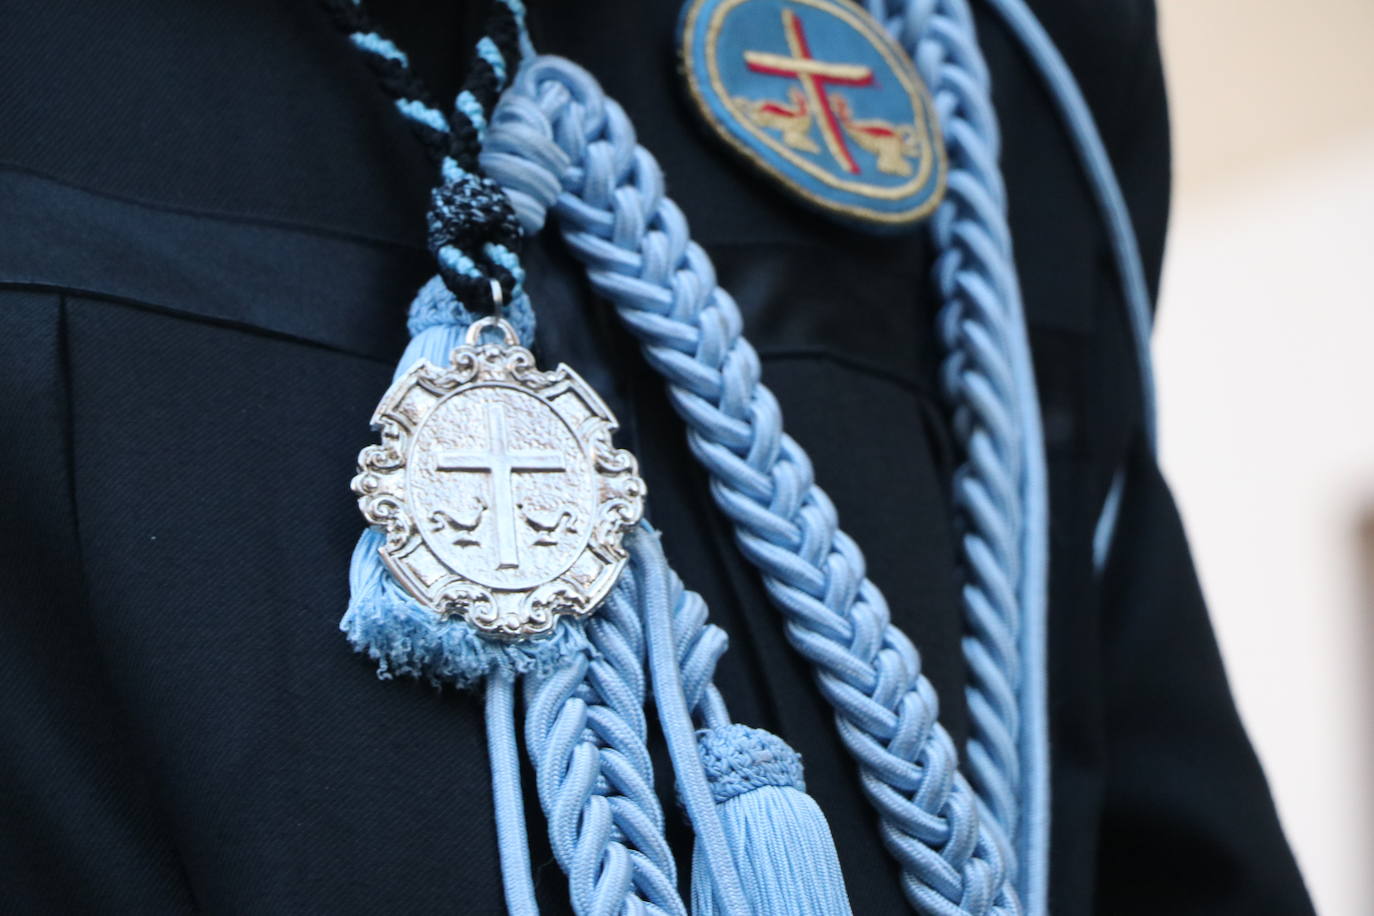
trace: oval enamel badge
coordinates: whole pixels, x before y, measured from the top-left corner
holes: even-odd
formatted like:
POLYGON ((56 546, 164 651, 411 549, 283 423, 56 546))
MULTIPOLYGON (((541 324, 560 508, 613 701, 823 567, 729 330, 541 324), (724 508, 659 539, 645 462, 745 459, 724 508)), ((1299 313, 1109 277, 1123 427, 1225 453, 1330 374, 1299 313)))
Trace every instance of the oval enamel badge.
POLYGON ((844 0, 690 0, 684 12, 680 41, 682 64, 693 103, 714 131, 739 153, 804 201, 851 222, 894 229, 916 222, 938 205, 945 183, 945 155, 930 96, 909 58, 870 15, 844 0))

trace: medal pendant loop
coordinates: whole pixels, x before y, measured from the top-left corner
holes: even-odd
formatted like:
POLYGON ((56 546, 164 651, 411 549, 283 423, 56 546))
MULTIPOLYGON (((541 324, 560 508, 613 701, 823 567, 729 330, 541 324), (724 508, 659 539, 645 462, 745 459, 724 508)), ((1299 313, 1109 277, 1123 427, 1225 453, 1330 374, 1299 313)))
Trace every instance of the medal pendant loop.
POLYGON ((512 348, 519 346, 518 334, 510 323, 498 315, 484 317, 472 323, 465 333, 464 341, 466 345, 472 347, 481 346, 483 342, 483 336, 488 330, 501 333, 505 347, 512 348))

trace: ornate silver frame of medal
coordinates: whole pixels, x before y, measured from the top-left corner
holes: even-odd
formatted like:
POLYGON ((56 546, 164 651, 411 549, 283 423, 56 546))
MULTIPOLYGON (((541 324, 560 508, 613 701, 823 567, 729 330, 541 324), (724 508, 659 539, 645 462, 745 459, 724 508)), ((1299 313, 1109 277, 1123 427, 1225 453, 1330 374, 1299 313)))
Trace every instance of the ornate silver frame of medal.
POLYGON ((391 385, 372 416, 372 427, 382 432, 382 443, 362 449, 352 487, 367 522, 386 532, 380 555, 393 576, 420 604, 445 617, 463 616, 482 635, 509 641, 551 633, 561 615, 586 616, 607 596, 629 556, 622 544, 624 533, 642 518, 645 489, 634 455, 611 444, 617 419, 585 380, 565 364, 541 372, 530 351, 520 346, 512 326, 497 316, 474 322, 444 368, 422 359, 391 385), (502 335, 502 343, 482 342, 493 331, 502 335))

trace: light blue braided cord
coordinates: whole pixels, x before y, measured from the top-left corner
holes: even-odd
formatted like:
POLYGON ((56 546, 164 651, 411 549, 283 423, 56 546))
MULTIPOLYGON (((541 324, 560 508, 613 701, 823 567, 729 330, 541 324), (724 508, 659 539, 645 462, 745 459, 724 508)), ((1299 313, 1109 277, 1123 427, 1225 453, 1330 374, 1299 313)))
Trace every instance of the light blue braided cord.
POLYGON ((553 853, 568 877, 571 903, 579 916, 611 916, 615 914, 665 914, 686 916, 687 909, 678 893, 676 867, 664 835, 664 817, 653 787, 653 771, 645 741, 647 724, 643 709, 646 694, 644 629, 639 614, 639 580, 628 569, 585 628, 596 657, 576 657, 558 670, 525 678, 527 751, 534 765, 538 795, 546 816, 553 853))
POLYGON ((685 604, 682 585, 670 571, 658 545, 636 531, 632 548, 632 571, 638 582, 640 604, 648 634, 648 659, 653 678, 655 705, 673 764, 679 795, 696 832, 698 847, 710 873, 712 901, 719 901, 721 911, 732 916, 750 916, 750 908, 702 757, 698 754, 698 742, 692 717, 692 710, 683 682, 683 661, 691 661, 679 652, 673 620, 674 612, 685 604))
POLYGON ((486 687, 485 720, 503 887, 509 916, 539 916, 532 881, 519 767, 520 763, 515 735, 514 708, 514 677, 507 672, 495 671, 488 677, 486 687))
POLYGON ((781 739, 764 731, 731 723, 725 705, 713 682, 716 664, 728 645, 724 632, 708 622, 706 607, 698 595, 686 590, 668 565, 655 533, 644 524, 628 537, 634 586, 643 623, 655 706, 672 762, 680 801, 691 821, 696 837, 692 875, 693 916, 852 916, 829 824, 815 802, 805 794, 800 756, 781 739))
POLYGON ((910 54, 930 87, 943 132, 950 168, 949 189, 929 224, 939 252, 933 277, 944 303, 937 323, 945 352, 941 385, 953 408, 954 428, 965 458, 955 477, 954 500, 961 532, 967 634, 963 642, 969 675, 967 694, 971 727, 967 766, 982 807, 1010 848, 1023 904, 1032 915, 1044 912, 1047 878, 1049 764, 1045 698, 1045 629, 1048 546, 1048 502, 1044 450, 1030 349, 1006 216, 1006 193, 998 167, 1000 145, 987 68, 979 49, 967 0, 870 0, 868 6, 910 54))
POLYGON ((694 724, 712 730, 735 729, 713 680, 716 666, 728 643, 723 631, 709 623, 704 603, 669 570, 653 531, 643 525, 626 538, 633 560, 606 601, 585 625, 595 655, 573 658, 564 668, 526 678, 526 742, 536 770, 539 798, 547 816, 554 855, 568 874, 573 907, 579 914, 646 913, 686 913, 677 893, 675 864, 665 840, 663 815, 653 790, 653 772, 645 742, 646 657, 651 648, 669 654, 655 665, 655 695, 677 773, 699 838, 712 852, 713 873, 732 914, 748 914, 724 837, 707 787, 704 766, 697 753, 694 724))
POLYGON ((742 551, 761 571, 772 599, 784 613, 788 638, 816 667, 819 686, 836 710, 839 734, 861 767, 863 787, 880 814, 886 844, 902 866, 907 897, 922 913, 1019 913, 996 837, 980 828, 975 795, 957 770, 955 747, 936 720, 937 702, 912 643, 891 624, 883 595, 866 579, 862 554, 839 528, 832 504, 814 482, 810 463, 798 445, 783 434, 777 401, 759 379, 758 356, 741 336, 742 320, 733 299, 716 285, 711 260, 689 238, 686 221, 663 192, 661 171, 651 155, 635 143, 633 130, 620 107, 605 98, 591 76, 567 61, 540 57, 528 65, 495 112, 483 159, 484 170, 507 189, 527 232, 536 232, 555 203, 565 239, 597 290, 615 304, 624 323, 641 341, 648 361, 668 379, 670 398, 689 426, 689 446, 711 473, 713 497, 733 522, 742 551))

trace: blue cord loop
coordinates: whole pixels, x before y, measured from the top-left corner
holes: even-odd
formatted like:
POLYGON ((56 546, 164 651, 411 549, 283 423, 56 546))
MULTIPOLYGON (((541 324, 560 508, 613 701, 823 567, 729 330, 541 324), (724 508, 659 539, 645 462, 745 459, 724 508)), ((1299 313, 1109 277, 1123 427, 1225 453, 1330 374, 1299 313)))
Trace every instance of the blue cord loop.
POLYGON ((865 577, 862 553, 839 528, 832 503, 815 483, 808 458, 783 431, 776 400, 761 383, 758 357, 742 336, 738 306, 716 283, 709 257, 691 241, 683 215, 664 194, 662 173, 652 155, 635 143, 632 126, 618 105, 605 97, 591 76, 567 61, 541 56, 528 64, 493 117, 483 169, 522 196, 517 205, 529 232, 539 228, 535 221, 553 209, 573 256, 584 262, 592 287, 612 302, 628 328, 641 340, 647 360, 668 379, 670 398, 689 426, 689 447, 711 474, 713 497, 733 522, 742 552, 760 568, 770 595, 783 613, 789 639, 815 666, 822 691, 836 709, 839 734, 860 765, 865 790, 880 814, 888 847, 904 868, 907 895, 917 909, 934 912, 1019 913, 1007 872, 1005 840, 980 822, 977 797, 958 771, 953 744, 936 720, 936 700, 909 640, 891 624, 881 593, 865 577), (566 160, 562 173, 548 175, 548 165, 566 160))
MULTIPOLYGON (((699 911, 781 916, 794 910, 780 887, 797 889, 816 916, 848 916, 849 911, 832 839, 818 807, 798 791, 757 817, 735 807, 728 834, 697 747, 696 727, 727 729, 730 720, 713 682, 715 664, 725 647, 724 634, 707 624, 704 606, 671 574, 654 534, 646 530, 629 536, 632 574, 623 576, 596 620, 567 622, 548 638, 512 643, 483 641, 462 619, 444 618, 421 609, 387 574, 378 555, 383 535, 365 530, 352 559, 350 607, 341 624, 355 648, 378 660, 380 677, 402 674, 465 686, 486 679, 487 730, 503 885, 511 914, 536 913, 521 795, 513 695, 516 677, 524 675, 527 703, 526 738, 555 855, 568 876, 571 899, 577 913, 685 914, 644 739, 645 664, 649 663, 657 708, 705 869, 694 870, 693 893, 705 900, 699 911), (811 872, 768 851, 782 846, 807 850, 811 872), (750 894, 741 883, 739 864, 752 862, 750 894)), ((509 319, 524 345, 532 343, 533 323, 519 259, 520 225, 500 188, 479 172, 477 158, 495 99, 528 44, 519 0, 496 0, 492 33, 478 43, 478 58, 447 122, 425 98, 404 54, 371 26, 356 3, 327 3, 358 48, 365 52, 423 141, 447 132, 448 142, 428 215, 429 243, 440 270, 416 295, 407 324, 414 335, 396 374, 424 358, 442 366, 480 310, 510 300, 509 319)))
MULTIPOLYGON (((531 49, 519 0, 498 0, 473 66, 449 116, 428 100, 404 53, 374 28, 356 0, 324 0, 442 169, 429 214, 430 244, 440 271, 415 297, 409 324, 414 337, 401 369, 422 356, 441 363, 476 312, 491 309, 495 279, 522 342, 529 346, 534 325, 518 255, 521 232, 540 231, 551 209, 595 289, 614 303, 689 426, 689 447, 711 474, 713 496, 732 522, 742 551, 761 571, 794 646, 811 661, 904 876, 908 899, 922 913, 1044 913, 1047 899, 1048 787, 1044 668, 1047 496, 1037 394, 1005 213, 996 118, 967 0, 867 0, 871 10, 907 48, 932 90, 950 160, 948 194, 929 222, 939 251, 933 277, 944 301, 936 327, 945 352, 940 379, 964 459, 953 481, 963 569, 971 729, 965 782, 914 646, 897 630, 800 447, 787 436, 732 298, 717 286, 710 259, 695 245, 652 156, 636 144, 631 123, 588 74, 563 60, 538 58, 495 110, 494 102, 531 49)), ((488 647, 460 622, 424 616, 380 569, 373 532, 364 533, 354 558, 352 601, 342 624, 355 646, 379 660, 379 675, 408 674, 464 685, 485 678, 503 877, 512 913, 534 912, 515 757, 512 689, 523 675, 527 702, 526 737, 554 847, 578 913, 683 913, 646 747, 645 696, 650 684, 698 845, 692 887, 694 913, 841 914, 849 912, 828 828, 804 790, 797 754, 769 733, 732 724, 712 680, 725 640, 696 596, 680 587, 647 528, 629 539, 633 563, 597 617, 534 645, 488 647)), ((1148 301, 1128 214, 1082 96, 1052 44, 1020 0, 991 0, 1042 72, 1066 120, 1108 226, 1137 343, 1149 434, 1153 438, 1148 345, 1148 301)), ((1105 514, 1095 542, 1109 546, 1112 523, 1105 514)))
MULTIPOLYGON (((1157 410, 1150 343, 1153 315, 1146 275, 1130 212, 1091 112, 1071 72, 1054 43, 1023 0, 987 0, 1027 52, 1045 82, 1065 124, 1091 188, 1109 238, 1134 345, 1142 410, 1142 425, 1147 446, 1154 452, 1158 443, 1157 410)), ((1094 566, 1099 573, 1104 569, 1113 543, 1125 479, 1124 468, 1117 468, 1101 507, 1093 539, 1094 566)))

